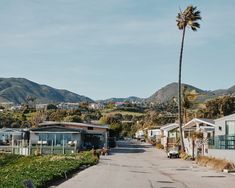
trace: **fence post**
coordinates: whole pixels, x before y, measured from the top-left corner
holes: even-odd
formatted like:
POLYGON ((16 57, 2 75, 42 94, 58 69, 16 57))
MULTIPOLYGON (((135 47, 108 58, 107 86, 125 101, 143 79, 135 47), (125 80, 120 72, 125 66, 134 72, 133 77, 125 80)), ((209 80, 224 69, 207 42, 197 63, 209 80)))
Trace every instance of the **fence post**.
POLYGON ((14 154, 14 132, 12 135, 12 154, 14 154))
POLYGON ((42 150, 42 141, 41 139, 40 150, 40 152, 41 156, 43 151, 42 150))
POLYGON ((52 139, 51 150, 51 154, 55 153, 53 151, 53 141, 52 139))
POLYGON ((65 154, 65 150, 64 145, 65 147, 64 142, 64 133, 63 135, 63 154, 65 154))
POLYGON ((31 138, 28 143, 28 151, 29 149, 28 154, 31 155, 31 138))

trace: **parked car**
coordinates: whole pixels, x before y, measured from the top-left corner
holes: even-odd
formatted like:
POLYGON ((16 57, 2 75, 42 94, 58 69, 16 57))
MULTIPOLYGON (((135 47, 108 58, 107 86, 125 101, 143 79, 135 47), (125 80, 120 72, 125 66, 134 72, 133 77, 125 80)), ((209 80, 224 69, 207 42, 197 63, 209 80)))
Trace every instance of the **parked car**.
POLYGON ((174 147, 170 148, 167 154, 167 157, 170 158, 179 158, 179 148, 177 147, 174 147))

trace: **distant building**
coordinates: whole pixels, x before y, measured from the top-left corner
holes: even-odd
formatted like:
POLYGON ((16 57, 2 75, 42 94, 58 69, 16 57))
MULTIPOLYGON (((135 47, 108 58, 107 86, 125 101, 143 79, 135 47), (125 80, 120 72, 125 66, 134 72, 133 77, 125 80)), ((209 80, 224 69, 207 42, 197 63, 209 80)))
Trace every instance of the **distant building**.
POLYGON ((159 129, 149 129, 148 132, 148 138, 151 139, 155 138, 156 139, 160 139, 161 137, 161 130, 159 129))
POLYGON ((92 109, 96 110, 103 109, 104 109, 105 105, 104 107, 104 104, 98 103, 91 103, 90 105, 89 103, 89 108, 92 109))
POLYGON ((144 138, 144 131, 142 130, 138 130, 135 134, 135 138, 137 138, 139 140, 144 138))
POLYGON ((20 105, 15 105, 11 107, 10 106, 10 110, 14 111, 17 110, 21 110, 22 108, 22 106, 20 105))
POLYGON ((127 102, 115 102, 115 106, 118 107, 123 106, 127 104, 127 102))
POLYGON ((177 140, 179 137, 179 130, 178 132, 179 124, 177 123, 172 123, 161 127, 160 129, 161 131, 161 143, 164 147, 166 150, 170 148, 171 147, 175 146, 177 144, 177 140))
POLYGON ((48 104, 36 104, 36 110, 40 110, 47 109, 48 104))
POLYGON ((60 109, 71 110, 75 110, 80 108, 80 104, 78 103, 61 103, 57 105, 57 108, 60 109))

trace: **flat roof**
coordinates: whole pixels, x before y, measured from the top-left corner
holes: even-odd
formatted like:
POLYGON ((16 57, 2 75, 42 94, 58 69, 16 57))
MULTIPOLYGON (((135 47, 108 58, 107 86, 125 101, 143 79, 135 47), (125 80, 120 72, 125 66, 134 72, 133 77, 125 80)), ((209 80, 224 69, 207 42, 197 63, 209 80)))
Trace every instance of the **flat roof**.
POLYGON ((47 132, 60 133, 64 132, 62 133, 71 133, 69 132, 73 133, 71 132, 75 133, 76 131, 76 133, 84 131, 85 130, 83 130, 79 128, 78 128, 62 127, 58 125, 48 125, 50 126, 46 126, 33 128, 29 131, 34 132, 40 133, 41 132, 45 133, 47 132))
POLYGON ((40 122, 39 127, 41 126, 54 125, 71 125, 75 126, 90 127, 103 129, 107 129, 110 127, 107 125, 98 125, 83 123, 67 122, 57 122, 51 121, 47 121, 42 123, 41 124, 40 122))

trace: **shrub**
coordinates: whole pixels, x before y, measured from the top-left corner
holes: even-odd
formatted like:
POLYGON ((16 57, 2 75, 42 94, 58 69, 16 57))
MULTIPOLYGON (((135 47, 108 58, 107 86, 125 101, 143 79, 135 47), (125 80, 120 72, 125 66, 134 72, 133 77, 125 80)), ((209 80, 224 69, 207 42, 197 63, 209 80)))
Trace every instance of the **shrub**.
POLYGON ((157 150, 158 149, 164 149, 164 146, 162 144, 158 143, 156 145, 157 150))
POLYGON ((235 166, 232 162, 222 159, 215 158, 213 157, 204 156, 200 156, 196 158, 196 163, 202 166, 209 167, 219 171, 223 171, 225 169, 230 170, 235 168, 235 166))
POLYGON ((181 152, 180 154, 180 158, 184 160, 192 160, 192 156, 184 152, 181 152))

